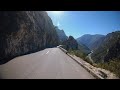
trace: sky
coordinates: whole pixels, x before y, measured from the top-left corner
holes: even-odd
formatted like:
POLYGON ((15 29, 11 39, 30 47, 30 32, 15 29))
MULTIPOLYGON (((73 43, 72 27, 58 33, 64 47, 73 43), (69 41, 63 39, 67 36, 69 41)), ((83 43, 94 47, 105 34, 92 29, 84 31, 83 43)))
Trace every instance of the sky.
POLYGON ((68 36, 72 35, 75 38, 77 38, 85 34, 100 34, 105 35, 111 32, 115 31, 120 30, 120 11, 64 11, 60 12, 59 10, 59 12, 53 11, 47 11, 48 14, 52 20, 54 25, 57 26, 59 27, 57 28, 64 30, 65 34, 68 36))

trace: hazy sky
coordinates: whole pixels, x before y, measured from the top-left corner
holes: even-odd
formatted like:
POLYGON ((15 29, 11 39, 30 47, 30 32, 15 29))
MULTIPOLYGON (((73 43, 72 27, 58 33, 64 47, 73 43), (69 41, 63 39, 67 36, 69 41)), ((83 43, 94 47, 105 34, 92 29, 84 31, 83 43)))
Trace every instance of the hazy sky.
POLYGON ((101 34, 105 35, 110 32, 118 30, 120 30, 120 11, 65 11, 61 13, 49 12, 48 13, 48 14, 51 18, 53 22, 53 24, 57 26, 58 24, 59 29, 63 29, 68 37, 70 35, 74 36, 74 38, 77 38, 84 34, 101 34))

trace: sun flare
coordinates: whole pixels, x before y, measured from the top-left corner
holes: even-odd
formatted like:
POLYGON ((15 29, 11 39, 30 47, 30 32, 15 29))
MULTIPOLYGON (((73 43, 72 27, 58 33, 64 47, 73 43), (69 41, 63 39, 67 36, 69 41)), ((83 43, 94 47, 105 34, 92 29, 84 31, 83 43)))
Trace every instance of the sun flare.
POLYGON ((59 15, 63 14, 64 11, 47 11, 50 13, 55 15, 59 15))
POLYGON ((52 11, 52 13, 57 14, 62 14, 64 12, 62 11, 52 11))

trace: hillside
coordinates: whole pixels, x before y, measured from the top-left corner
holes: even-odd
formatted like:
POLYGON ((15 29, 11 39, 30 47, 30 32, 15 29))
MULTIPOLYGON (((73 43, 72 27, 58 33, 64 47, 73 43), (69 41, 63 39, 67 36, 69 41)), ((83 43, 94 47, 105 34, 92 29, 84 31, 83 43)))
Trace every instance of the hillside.
POLYGON ((111 60, 115 59, 120 60, 120 46, 119 48, 120 44, 120 31, 115 31, 117 32, 114 32, 107 34, 105 38, 103 40, 99 47, 95 50, 93 52, 92 57, 95 62, 109 62, 111 60))
POLYGON ((70 53, 79 57, 83 59, 85 59, 86 56, 90 53, 90 49, 88 48, 83 44, 78 44, 76 40, 75 41, 74 37, 70 36, 69 37, 66 41, 64 41, 62 45, 64 45, 63 48, 69 51, 67 52, 70 53))
POLYGON ((97 46, 98 46, 99 43, 96 43, 98 40, 104 37, 104 35, 95 34, 95 35, 86 34, 76 39, 78 43, 81 43, 85 45, 90 49, 92 50, 97 46))
POLYGON ((73 36, 68 36, 70 37, 61 44, 65 46, 63 47, 67 50, 77 50, 78 48, 78 44, 76 40, 75 40, 73 36))
POLYGON ((0 11, 0 51, 0 63, 4 63, 17 56, 23 55, 26 54, 35 52, 43 49, 46 48, 57 46, 59 42, 58 36, 55 29, 51 19, 47 14, 46 12, 42 11, 7 11, 0 11))
POLYGON ((91 51, 87 46, 81 43, 78 43, 78 49, 82 52, 86 54, 89 54, 91 51))

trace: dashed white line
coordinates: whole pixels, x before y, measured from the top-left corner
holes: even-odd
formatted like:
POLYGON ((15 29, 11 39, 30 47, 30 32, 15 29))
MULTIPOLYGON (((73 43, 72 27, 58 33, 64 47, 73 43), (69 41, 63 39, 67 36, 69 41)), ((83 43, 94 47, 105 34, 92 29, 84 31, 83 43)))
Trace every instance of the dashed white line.
POLYGON ((50 53, 49 52, 48 50, 46 54, 50 53))

